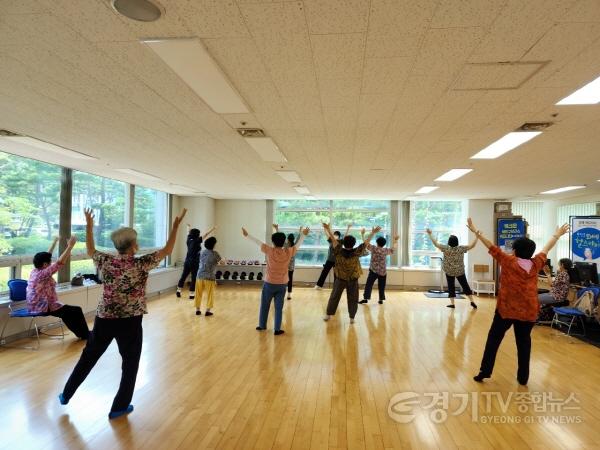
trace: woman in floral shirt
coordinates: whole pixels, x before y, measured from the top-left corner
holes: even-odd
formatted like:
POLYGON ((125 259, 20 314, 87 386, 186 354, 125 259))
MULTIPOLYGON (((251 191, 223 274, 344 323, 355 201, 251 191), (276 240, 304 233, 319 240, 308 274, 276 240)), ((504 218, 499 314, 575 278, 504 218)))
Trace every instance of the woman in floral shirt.
POLYGON ((140 257, 134 257, 138 250, 137 233, 134 229, 126 227, 119 229, 112 233, 111 238, 119 255, 112 255, 100 252, 95 249, 93 233, 93 222, 94 216, 91 209, 85 209, 87 254, 93 258, 103 280, 104 291, 98 306, 93 329, 81 356, 59 397, 61 404, 66 405, 79 386, 85 379, 112 341, 116 339, 123 361, 121 382, 109 414, 109 420, 133 412, 133 407, 130 403, 133 395, 142 347, 142 316, 147 313, 145 297, 145 289, 149 271, 157 266, 162 259, 171 254, 173 250, 179 225, 186 213, 185 208, 180 216, 175 218, 167 243, 163 249, 140 257))

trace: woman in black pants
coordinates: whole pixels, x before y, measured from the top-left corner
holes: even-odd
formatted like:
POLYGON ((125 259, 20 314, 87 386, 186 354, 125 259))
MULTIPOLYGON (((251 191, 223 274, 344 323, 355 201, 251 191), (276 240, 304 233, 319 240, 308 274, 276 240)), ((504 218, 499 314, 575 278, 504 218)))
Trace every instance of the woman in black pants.
POLYGON ((211 228, 208 232, 201 236, 199 229, 193 228, 187 223, 188 235, 186 243, 187 247, 187 252, 182 274, 177 287, 176 296, 181 298, 181 291, 184 286, 187 277, 191 275, 191 278, 189 292, 189 299, 193 300, 195 296, 195 287, 196 277, 199 266, 199 257, 202 241, 215 230, 215 227, 211 228))
MULTIPOLYGON (((323 288, 326 279, 330 271, 335 265, 335 256, 333 250, 335 246, 330 237, 326 240, 329 244, 328 253, 326 261, 323 265, 323 268, 319 278, 314 288, 318 290, 323 288)), ((335 231, 333 234, 337 241, 341 243, 342 237, 340 231, 335 231)), ((346 230, 346 234, 347 236, 352 225, 353 224, 349 224, 346 230)))
POLYGON ((473 298, 472 291, 469 285, 465 274, 464 255, 465 253, 475 247, 477 243, 477 238, 469 246, 458 246, 459 242, 457 237, 453 235, 449 237, 447 245, 442 245, 433 237, 431 229, 425 229, 434 246, 443 252, 444 257, 442 264, 442 269, 446 275, 450 302, 452 302, 446 307, 455 308, 455 299, 456 295, 455 286, 455 278, 459 282, 465 295, 469 298, 470 303, 473 308, 478 308, 473 298))
POLYGON ((137 233, 134 229, 126 227, 119 229, 112 233, 111 238, 118 252, 117 256, 97 251, 94 243, 92 210, 86 208, 86 242, 87 252, 97 266, 103 281, 103 294, 98 306, 93 329, 80 358, 59 397, 60 404, 66 405, 111 343, 115 338, 122 358, 122 373, 120 385, 108 416, 110 420, 132 412, 134 407, 130 403, 133 395, 142 347, 142 316, 147 313, 145 298, 145 290, 149 271, 154 268, 173 251, 179 225, 186 213, 185 208, 180 216, 175 218, 167 243, 163 249, 138 257, 134 256, 138 250, 137 233))

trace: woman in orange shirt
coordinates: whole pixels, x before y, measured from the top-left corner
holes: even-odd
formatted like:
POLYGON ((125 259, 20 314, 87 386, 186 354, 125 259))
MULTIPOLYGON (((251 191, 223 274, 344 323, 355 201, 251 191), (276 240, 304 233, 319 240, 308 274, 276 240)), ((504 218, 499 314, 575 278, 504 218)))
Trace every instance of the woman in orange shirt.
POLYGON ((507 330, 513 325, 515 335, 518 357, 517 379, 520 385, 526 385, 529 377, 529 368, 531 348, 531 332, 539 312, 539 304, 537 290, 537 274, 543 268, 547 258, 547 254, 562 236, 568 232, 569 228, 567 224, 557 228, 554 234, 539 254, 533 256, 537 245, 533 241, 527 238, 517 239, 513 244, 514 255, 506 254, 497 246, 483 236, 469 217, 467 226, 488 249, 490 254, 497 262, 501 268, 499 293, 495 313, 486 343, 479 374, 474 377, 474 381, 481 382, 486 378, 491 377, 497 352, 507 330))

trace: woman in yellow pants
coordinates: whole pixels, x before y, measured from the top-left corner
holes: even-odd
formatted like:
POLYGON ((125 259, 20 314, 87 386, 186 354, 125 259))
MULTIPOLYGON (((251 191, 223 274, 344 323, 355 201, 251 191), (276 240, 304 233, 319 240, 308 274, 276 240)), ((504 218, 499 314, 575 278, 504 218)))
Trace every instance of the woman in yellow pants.
POLYGON ((216 270, 217 264, 224 264, 225 262, 217 252, 213 250, 217 242, 216 237, 209 237, 204 243, 204 249, 200 252, 199 267, 196 278, 195 295, 196 316, 202 314, 200 309, 204 291, 207 295, 207 307, 205 312, 205 316, 213 316, 212 310, 214 303, 214 294, 216 286, 216 270))

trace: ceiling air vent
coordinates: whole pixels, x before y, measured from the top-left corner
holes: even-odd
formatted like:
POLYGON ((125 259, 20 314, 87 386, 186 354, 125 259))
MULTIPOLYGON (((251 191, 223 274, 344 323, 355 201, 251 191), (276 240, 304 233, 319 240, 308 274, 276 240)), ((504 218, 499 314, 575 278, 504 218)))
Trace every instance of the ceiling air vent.
POLYGON ((19 136, 19 135, 15 133, 8 130, 2 129, 0 129, 0 136, 7 137, 12 137, 19 136))
POLYGON ((534 122, 532 123, 525 123, 515 131, 542 131, 553 125, 553 122, 534 122))
POLYGON ((266 136, 264 130, 256 128, 238 128, 237 131, 242 137, 247 138, 253 138, 264 137, 266 136))

